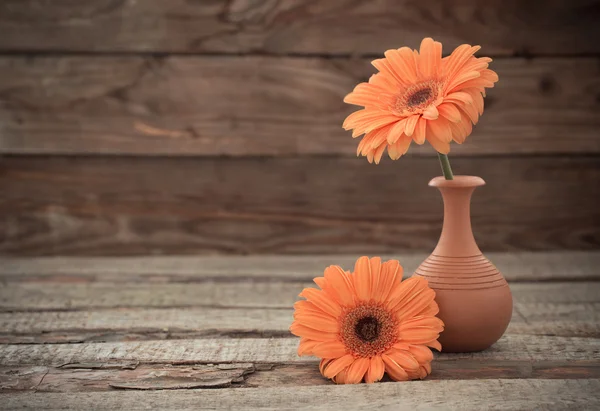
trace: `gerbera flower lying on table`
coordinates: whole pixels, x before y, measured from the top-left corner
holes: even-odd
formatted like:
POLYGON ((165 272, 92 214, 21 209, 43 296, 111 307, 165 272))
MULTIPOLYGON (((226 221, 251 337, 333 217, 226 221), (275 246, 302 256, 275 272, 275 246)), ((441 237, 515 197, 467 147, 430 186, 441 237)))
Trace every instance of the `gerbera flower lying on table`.
POLYGON ((429 288, 425 279, 421 277, 415 277, 402 281, 403 268, 396 259, 382 263, 379 257, 370 258, 362 257, 357 260, 353 274, 337 266, 331 266, 324 270, 324 276, 313 279, 320 289, 305 288, 299 296, 306 299, 295 304, 294 321, 290 328, 291 332, 301 338, 298 350, 298 355, 312 355, 322 358, 320 368, 321 374, 337 383, 354 384, 363 381, 371 383, 381 380, 386 372, 391 379, 398 381, 425 378, 431 371, 431 362, 433 355, 429 347, 442 351, 437 339, 443 328, 443 322, 435 316, 438 312, 438 306, 434 300, 435 292, 429 288))
POLYGON ((421 145, 427 140, 439 154, 446 179, 453 179, 447 156, 451 140, 461 145, 472 132, 472 125, 477 123, 484 109, 485 88, 493 87, 499 76, 487 67, 492 58, 473 56, 481 47, 464 44, 456 48, 449 56, 442 58, 442 44, 426 37, 422 42, 419 51, 405 47, 385 51, 385 58, 375 60, 371 63, 380 71, 369 78, 369 82, 358 84, 353 91, 345 97, 344 102, 365 107, 347 116, 343 126, 345 130, 353 129, 352 137, 364 136, 358 146, 357 155, 366 156, 369 162, 379 163, 386 148, 391 159, 396 160, 406 153, 412 141, 421 145))

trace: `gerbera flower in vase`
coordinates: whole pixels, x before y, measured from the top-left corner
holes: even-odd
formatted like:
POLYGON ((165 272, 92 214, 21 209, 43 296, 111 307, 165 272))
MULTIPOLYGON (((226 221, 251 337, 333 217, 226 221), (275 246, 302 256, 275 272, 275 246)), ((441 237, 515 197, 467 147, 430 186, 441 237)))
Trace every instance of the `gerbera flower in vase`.
POLYGON ((444 223, 439 241, 433 252, 414 273, 428 279, 432 288, 436 290, 436 300, 440 308, 439 316, 445 322, 445 330, 439 339, 447 352, 462 352, 483 350, 498 340, 506 330, 512 314, 512 297, 507 283, 502 275, 478 248, 471 229, 470 216, 470 198, 475 188, 485 184, 484 180, 475 176, 454 176, 447 156, 452 141, 462 144, 471 133, 484 109, 485 88, 493 87, 498 80, 497 74, 488 68, 491 58, 474 56, 480 46, 460 45, 448 57, 442 57, 442 44, 426 37, 422 42, 419 51, 406 47, 385 51, 385 57, 371 62, 379 71, 366 82, 358 85, 343 101, 365 107, 349 115, 342 126, 347 130, 353 129, 353 137, 363 136, 358 146, 357 155, 366 156, 369 162, 378 164, 386 150, 391 160, 397 160, 408 151, 411 143, 424 144, 426 140, 438 154, 444 176, 431 179, 429 185, 440 189, 444 203, 444 223))
POLYGON ((435 293, 427 284, 427 280, 421 277, 415 277, 402 281, 403 270, 397 260, 391 260, 383 263, 379 257, 372 258, 362 257, 357 260, 353 273, 346 272, 340 266, 331 266, 324 270, 324 276, 313 279, 320 289, 307 288, 299 295, 307 300, 298 301, 295 305, 294 321, 290 328, 291 332, 301 338, 298 350, 298 355, 313 355, 321 358, 320 367, 321 374, 339 384, 371 383, 381 380, 386 372, 391 379, 398 381, 425 378, 431 371, 432 352, 428 347, 442 350, 437 338, 443 329, 443 322, 435 316, 439 309, 434 299, 435 293))

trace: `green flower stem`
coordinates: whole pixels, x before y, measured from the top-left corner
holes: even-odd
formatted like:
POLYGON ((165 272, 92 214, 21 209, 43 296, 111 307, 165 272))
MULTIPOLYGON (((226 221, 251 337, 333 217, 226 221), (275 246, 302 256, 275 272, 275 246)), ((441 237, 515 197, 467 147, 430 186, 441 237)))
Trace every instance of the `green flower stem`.
POLYGON ((448 157, 446 154, 442 154, 438 152, 438 155, 440 163, 444 176, 446 180, 453 180, 453 174, 448 157))

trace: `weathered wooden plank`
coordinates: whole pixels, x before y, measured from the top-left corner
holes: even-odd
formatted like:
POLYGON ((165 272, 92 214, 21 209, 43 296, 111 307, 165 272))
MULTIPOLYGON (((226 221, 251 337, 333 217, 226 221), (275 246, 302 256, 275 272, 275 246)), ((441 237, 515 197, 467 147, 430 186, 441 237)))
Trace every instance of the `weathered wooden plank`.
POLYGON ((514 380, 493 379, 474 381, 429 381, 352 386, 321 386, 297 387, 292 390, 288 387, 279 387, 255 389, 226 389, 197 392, 182 390, 173 392, 161 391, 151 392, 127 391, 104 393, 20 393, 3 395, 4 405, 9 409, 126 409, 130 410, 145 409, 161 409, 194 410, 198 409, 297 410, 301 409, 320 410, 343 409, 347 410, 372 409, 453 409, 470 410, 493 409, 513 410, 532 409, 594 409, 600 406, 600 400, 596 394, 600 388, 600 379, 574 380, 514 380))
MULTIPOLYGON (((315 364, 296 364, 290 365, 268 364, 229 364, 163 365, 110 362, 71 364, 57 368, 42 366, 0 367, 0 393, 34 390, 38 392, 72 392, 106 391, 115 388, 137 390, 163 390, 201 388, 224 388, 229 386, 259 388, 272 387, 291 387, 325 385, 331 385, 331 382, 323 377, 315 364)), ((432 366, 434 371, 426 380, 465 380, 498 378, 545 379, 575 379, 600 377, 600 366, 597 362, 583 361, 523 363, 512 361, 477 361, 473 360, 453 361, 441 361, 435 360, 432 366)))
MULTIPOLYGON (((188 155, 261 155, 338 154, 354 156, 357 143, 341 126, 343 120, 354 108, 342 102, 344 96, 375 71, 367 59, 232 57, 172 57, 51 56, 35 57, 5 56, 0 59, 0 153, 188 155)), ((600 153, 598 95, 600 89, 597 58, 541 58, 537 59, 500 59, 492 64, 502 81, 488 94, 486 112, 467 144, 453 147, 452 155, 507 154, 600 153)), ((409 155, 435 156, 435 152, 428 144, 421 146, 414 144, 409 155)))
MULTIPOLYGON (((43 343, 97 341, 124 341, 150 339, 203 338, 226 337, 292 337, 288 330, 292 320, 292 309, 248 308, 244 309, 194 308, 172 309, 122 309, 90 310, 67 312, 40 312, 0 313, 0 343, 43 343)), ((513 334, 600 337, 600 303, 517 303, 507 333, 513 334)))
MULTIPOLYGON (((99 282, 79 284, 75 282, 53 283, 9 283, 0 288, 0 311, 73 310, 87 309, 140 307, 170 308, 189 307, 256 308, 290 308, 303 288, 316 285, 311 282, 276 282, 268 280, 264 281, 183 283, 164 284, 160 283, 131 283, 120 284, 99 282)), ((598 303, 600 294, 600 282, 587 282, 559 283, 515 283, 511 285, 514 300, 523 303, 598 303)))
POLYGON ((241 384, 248 374, 254 373, 256 369, 253 364, 229 364, 182 366, 162 366, 130 364, 114 364, 108 363, 72 364, 64 367, 52 368, 44 367, 0 368, 0 391, 14 391, 33 390, 42 392, 106 391, 114 388, 125 389, 150 390, 164 390, 202 388, 223 388, 241 384))
MULTIPOLYGON (((72 257, 0 258, 0 277, 3 282, 63 281, 84 283, 89 282, 159 282, 163 283, 187 282, 257 280, 290 281, 310 281, 332 263, 352 270, 358 255, 318 255, 296 256, 292 255, 238 256, 200 256, 88 257, 72 257)), ((508 281, 567 281, 600 280, 600 251, 553 251, 549 252, 485 252, 486 256, 496 265, 508 281)), ((383 260, 398 259, 404 268, 405 277, 411 275, 421 262, 427 257, 427 253, 381 255, 383 260)))
MULTIPOLYGON (((298 357, 296 350, 298 343, 298 338, 264 338, 226 339, 169 340, 72 344, 16 344, 0 345, 0 365, 5 366, 42 365, 55 366, 71 363, 85 363, 112 360, 119 361, 138 361, 142 363, 159 364, 163 363, 184 364, 209 363, 283 363, 287 364, 304 363, 315 363, 318 359, 311 357, 298 357)), ((479 353, 445 354, 436 356, 438 361, 475 360, 492 361, 596 361, 600 360, 600 339, 592 338, 544 336, 535 336, 507 334, 489 349, 479 353)))
POLYGON ((545 3, 543 8, 524 2, 487 1, 485 5, 477 1, 407 0, 354 1, 348 0, 313 2, 308 0, 254 1, 249 0, 194 2, 179 0, 112 1, 96 0, 83 2, 24 0, 4 0, 0 6, 0 49, 39 51, 146 51, 155 52, 294 53, 360 54, 375 53, 404 44, 417 45, 423 37, 432 35, 450 48, 465 42, 483 45, 489 53, 500 55, 527 54, 562 54, 599 53, 600 49, 594 41, 600 34, 593 18, 598 12, 597 3, 583 0, 545 3))
MULTIPOLYGON (((316 157, 304 158, 248 158, 238 159, 59 157, 6 157, 0 161, 0 255, 105 255, 228 253, 362 253, 366 254, 433 249, 439 237, 442 217, 442 203, 439 193, 426 185, 430 178, 440 173, 437 160, 428 158, 409 158, 374 166, 358 159, 316 157)), ((600 174, 600 157, 542 157, 505 158, 454 158, 453 166, 457 174, 481 175, 489 184, 474 193, 472 209, 474 232, 481 248, 485 251, 563 249, 594 249, 600 245, 600 209, 597 203, 600 174)))

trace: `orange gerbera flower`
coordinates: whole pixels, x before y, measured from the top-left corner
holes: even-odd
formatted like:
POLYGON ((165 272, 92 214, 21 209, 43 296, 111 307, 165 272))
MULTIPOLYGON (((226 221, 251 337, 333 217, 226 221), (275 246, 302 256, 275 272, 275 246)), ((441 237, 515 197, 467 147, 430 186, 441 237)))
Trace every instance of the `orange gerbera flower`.
POLYGON ((425 279, 415 276, 402 282, 403 269, 396 259, 382 263, 379 257, 372 258, 362 257, 357 260, 354 273, 345 272, 340 266, 330 266, 324 272, 324 277, 314 278, 315 283, 322 289, 307 288, 299 295, 307 299, 295 304, 294 321, 290 328, 291 332, 301 338, 298 350, 298 355, 314 355, 322 358, 320 368, 321 374, 337 383, 358 383, 364 380, 367 384, 381 380, 385 372, 395 381, 423 378, 431 372, 430 362, 433 356, 429 346, 441 351, 441 346, 437 340, 443 328, 443 322, 434 316, 438 313, 438 306, 434 300, 435 292, 429 288, 425 279))
POLYGON ((493 87, 498 78, 495 72, 487 68, 492 58, 485 57, 477 58, 473 56, 481 46, 460 45, 449 56, 442 59, 442 44, 426 37, 421 43, 420 52, 407 47, 385 51, 385 58, 375 60, 371 63, 380 71, 369 79, 368 83, 361 83, 343 100, 347 103, 365 107, 348 116, 343 125, 345 130, 353 129, 353 138, 365 134, 357 149, 357 155, 367 156, 369 162, 378 163, 387 147, 390 158, 394 160, 406 153, 412 141, 422 145, 427 140, 439 153, 448 154, 451 140, 461 144, 472 131, 472 124, 476 124, 484 108, 485 88, 493 87))

